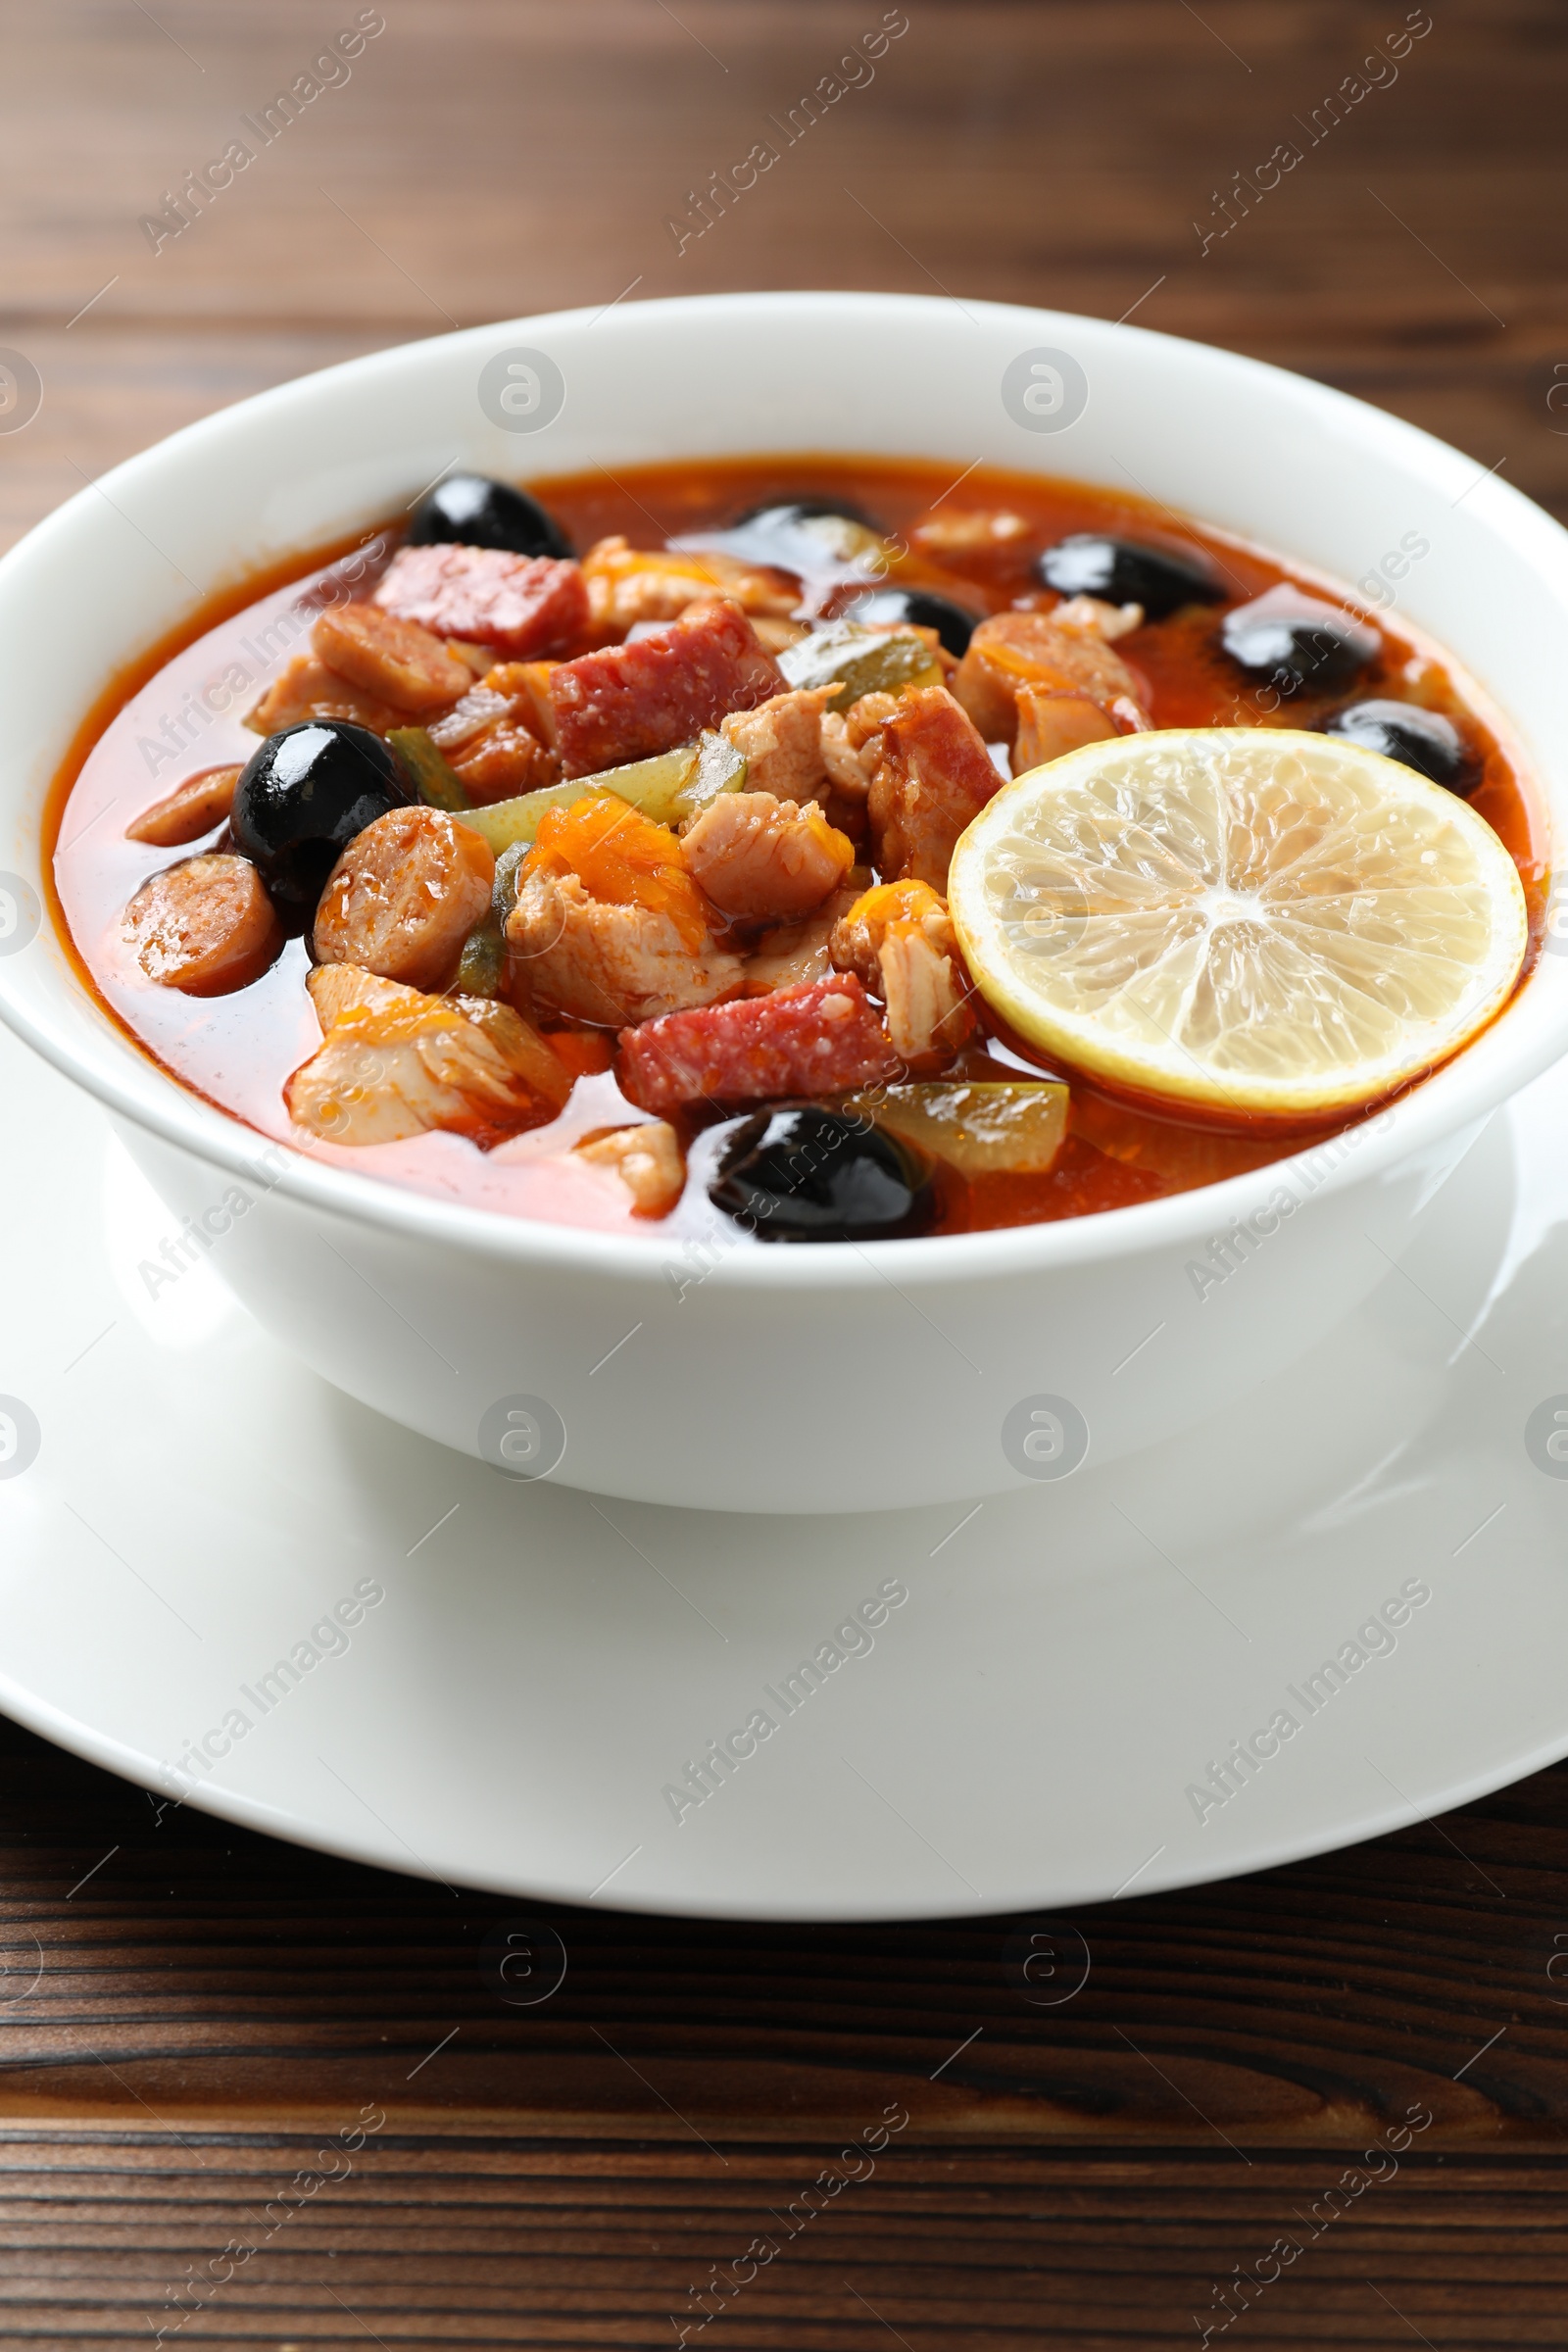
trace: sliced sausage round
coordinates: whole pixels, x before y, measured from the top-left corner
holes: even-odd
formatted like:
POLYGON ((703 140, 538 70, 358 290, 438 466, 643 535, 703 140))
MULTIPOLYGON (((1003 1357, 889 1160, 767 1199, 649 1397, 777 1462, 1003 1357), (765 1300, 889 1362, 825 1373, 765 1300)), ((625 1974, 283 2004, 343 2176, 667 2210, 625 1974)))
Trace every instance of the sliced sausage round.
POLYGON ((318 961, 353 963, 379 976, 426 991, 439 991, 453 979, 467 933, 489 912, 494 875, 494 855, 479 832, 427 806, 393 808, 365 827, 347 847, 329 876, 316 914, 314 948, 318 961))
POLYGON ((201 837, 228 819, 242 764, 216 766, 194 773, 126 827, 125 838, 159 847, 182 846, 201 837))
POLYGON ((136 892, 126 908, 122 929, 144 974, 155 983, 200 997, 223 995, 247 986, 271 965, 283 944, 282 928, 257 869, 248 859, 234 855, 209 854, 190 858, 150 877, 136 892))
POLYGON ((421 625, 366 602, 323 610, 313 627, 312 645, 317 657, 340 675, 402 710, 417 711, 452 703, 466 693, 473 682, 471 671, 450 654, 442 640, 421 625))

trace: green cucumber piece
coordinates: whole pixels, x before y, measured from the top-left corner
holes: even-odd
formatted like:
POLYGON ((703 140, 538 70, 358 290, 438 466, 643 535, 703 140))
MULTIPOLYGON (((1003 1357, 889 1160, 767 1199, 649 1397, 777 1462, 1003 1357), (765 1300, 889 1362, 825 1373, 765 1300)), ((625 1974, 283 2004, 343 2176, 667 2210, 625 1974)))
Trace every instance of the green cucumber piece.
POLYGON ((794 689, 813 689, 840 680, 841 690, 826 707, 835 711, 845 710, 862 695, 878 690, 896 694, 911 684, 942 684, 943 671, 926 643, 914 635, 872 630, 850 622, 830 623, 777 655, 778 667, 794 689))
POLYGON ((392 730, 386 738, 424 804, 456 815, 467 811, 470 806, 468 793, 425 729, 415 725, 392 730))

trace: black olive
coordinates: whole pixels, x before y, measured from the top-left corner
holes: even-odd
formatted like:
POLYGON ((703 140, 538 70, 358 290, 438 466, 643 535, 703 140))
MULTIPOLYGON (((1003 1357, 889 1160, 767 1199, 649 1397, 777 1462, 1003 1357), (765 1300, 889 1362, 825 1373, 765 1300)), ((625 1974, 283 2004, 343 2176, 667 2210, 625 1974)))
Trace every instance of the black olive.
POLYGON ((709 1196, 722 1211, 746 1222, 760 1240, 791 1242, 863 1241, 924 1232, 935 1213, 929 1169, 906 1146, 858 1119, 812 1105, 760 1112, 740 1123, 723 1150, 709 1196))
POLYGON ((251 758, 237 782, 230 820, 236 849, 257 865, 271 895, 285 903, 313 909, 342 850, 368 822, 414 798, 390 746, 366 727, 344 721, 306 720, 270 736, 251 758))
POLYGON ((944 597, 927 591, 887 588, 857 597, 837 617, 875 624, 902 623, 935 629, 942 645, 954 656, 962 658, 980 616, 944 597))
POLYGON ((1036 564, 1041 582, 1065 597, 1087 595, 1114 605, 1136 603, 1143 606, 1147 619, 1160 619, 1188 603, 1221 601, 1227 591, 1215 571, 1197 554, 1182 555, 1152 545, 1092 533, 1074 533, 1043 551, 1036 564))
POLYGON ((1442 786, 1466 796, 1476 790, 1481 772, 1456 725, 1440 713, 1395 700, 1373 699, 1344 707, 1324 722, 1324 731, 1395 760, 1442 786))
POLYGON ((527 555, 568 559, 575 553, 570 541, 553 516, 529 494, 506 483, 474 474, 460 473, 447 476, 416 503, 408 532, 409 544, 454 543, 527 555))
POLYGON ((1238 607, 1225 615, 1218 634, 1225 651, 1245 670, 1273 684, 1283 694, 1330 690, 1347 684, 1377 653, 1379 642, 1376 632, 1346 614, 1304 600, 1296 612, 1274 590, 1249 604, 1238 607))

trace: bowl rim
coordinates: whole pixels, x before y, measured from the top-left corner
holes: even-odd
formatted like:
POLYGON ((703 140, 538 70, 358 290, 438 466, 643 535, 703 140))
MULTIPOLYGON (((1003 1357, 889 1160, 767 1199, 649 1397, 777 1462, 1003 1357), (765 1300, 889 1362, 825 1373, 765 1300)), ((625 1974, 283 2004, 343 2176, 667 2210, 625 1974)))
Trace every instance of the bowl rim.
MULTIPOLYGON (((1300 1178, 1322 1140, 1243 1175, 1162 1199, 1041 1224, 862 1244, 794 1244, 783 1250, 734 1248, 714 1258, 711 1239, 658 1232, 625 1236, 463 1204, 298 1153, 185 1087, 112 1022, 62 955, 57 960, 65 988, 89 1004, 113 1053, 91 1054, 17 999, 0 960, 0 1019, 108 1109, 180 1152, 309 1211, 470 1255, 667 1288, 671 1260, 710 1259, 702 1274, 726 1290, 940 1288, 956 1280, 1045 1274, 1194 1245, 1257 1208, 1272 1188, 1300 1178), (264 1165, 269 1155, 287 1160, 282 1174, 264 1165)), ((1029 333, 1065 331, 1146 350, 1152 366, 1168 350, 1194 355, 1235 389, 1251 384, 1314 410, 1378 455, 1380 446, 1438 490, 1462 495, 1477 520, 1555 582, 1568 611, 1568 530, 1496 474, 1473 479, 1474 461, 1409 422, 1291 370, 1188 338, 1034 306, 964 301, 964 313, 1029 333)), ((1568 1050, 1568 996, 1551 1024, 1520 1022, 1534 972, 1489 1028, 1441 1070, 1351 1134, 1360 1140, 1326 1171, 1311 1171, 1307 1199, 1374 1179, 1465 1133, 1568 1050)), ((497 334, 542 336, 594 323, 606 315, 583 307, 493 322, 390 346, 297 377, 216 411, 151 445, 73 495, 0 558, 0 597, 24 586, 30 567, 89 514, 133 498, 142 472, 243 434, 253 420, 308 406, 314 395, 415 359, 492 346, 497 334)), ((664 320, 675 331, 695 313, 751 317, 834 310, 907 323, 947 313, 948 299, 922 295, 798 290, 660 297, 616 307, 629 321, 664 320)), ((1564 811, 1548 804, 1554 844, 1564 811)))

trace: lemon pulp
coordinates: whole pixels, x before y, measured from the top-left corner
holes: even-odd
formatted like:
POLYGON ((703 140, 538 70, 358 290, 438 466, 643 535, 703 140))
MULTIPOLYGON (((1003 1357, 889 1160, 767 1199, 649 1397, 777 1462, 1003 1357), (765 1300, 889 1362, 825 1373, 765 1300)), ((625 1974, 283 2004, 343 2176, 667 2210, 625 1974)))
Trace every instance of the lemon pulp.
POLYGON ((1275 729, 1156 730, 1088 745, 1019 778, 993 799, 959 840, 950 873, 950 907, 979 992, 1030 1043, 1090 1075, 1219 1114, 1310 1118, 1355 1107, 1393 1091, 1453 1053, 1490 1019, 1515 986, 1529 940, 1524 891, 1509 852, 1464 801, 1389 759, 1336 737, 1275 729))

